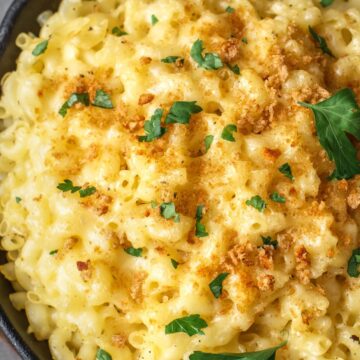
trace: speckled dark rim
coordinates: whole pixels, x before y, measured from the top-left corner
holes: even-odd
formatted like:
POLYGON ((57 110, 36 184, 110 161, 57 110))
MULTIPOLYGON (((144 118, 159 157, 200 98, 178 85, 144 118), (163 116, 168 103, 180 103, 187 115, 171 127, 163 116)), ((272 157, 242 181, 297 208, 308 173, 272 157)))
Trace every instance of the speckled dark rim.
MULTIPOLYGON (((20 356, 24 360, 37 360, 38 358, 32 351, 25 342, 13 326, 5 313, 3 308, 0 303, 0 328, 11 343, 14 347, 20 356)), ((2 57, 10 39, 11 31, 15 23, 16 19, 21 11, 27 0, 15 0, 10 6, 7 11, 3 20, 0 24, 0 57, 2 57)))

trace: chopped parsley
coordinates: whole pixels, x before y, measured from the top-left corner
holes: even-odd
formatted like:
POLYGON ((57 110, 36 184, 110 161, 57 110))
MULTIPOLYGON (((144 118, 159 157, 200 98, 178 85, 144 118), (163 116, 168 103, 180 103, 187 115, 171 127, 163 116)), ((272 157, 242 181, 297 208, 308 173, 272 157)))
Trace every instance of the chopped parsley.
POLYGON ((83 190, 81 186, 74 186, 72 181, 68 179, 67 179, 62 183, 60 183, 57 187, 57 189, 61 190, 63 192, 69 192, 74 193, 79 192, 81 198, 82 198, 93 195, 96 191, 96 188, 94 187, 88 187, 84 189, 83 190))
POLYGON ((231 14, 235 12, 235 9, 230 6, 228 6, 225 10, 226 12, 231 14))
POLYGON ((179 264, 176 260, 172 259, 171 258, 171 263, 175 270, 176 268, 177 270, 177 268, 179 264))
POLYGON ((151 16, 151 22, 152 26, 153 26, 160 21, 159 20, 154 14, 152 15, 151 16))
POLYGON ((232 142, 235 142, 235 139, 232 133, 235 132, 237 132, 237 128, 236 125, 232 124, 228 124, 223 130, 221 136, 222 139, 232 142))
POLYGON ((174 222, 180 222, 180 215, 176 212, 175 205, 173 202, 165 202, 160 205, 160 212, 161 216, 168 220, 170 219, 174 219, 174 222))
POLYGON ((196 227, 195 236, 200 238, 201 237, 206 237, 209 235, 206 231, 206 229, 205 227, 201 222, 203 215, 203 210, 204 206, 203 205, 199 205, 198 207, 197 205, 196 216, 196 227))
POLYGON ((227 277, 230 274, 228 273, 221 273, 212 281, 210 282, 209 287, 215 298, 219 298, 221 296, 223 288, 223 282, 227 277))
POLYGON ((352 135, 358 140, 360 140, 360 109, 358 105, 353 91, 349 87, 341 90, 328 99, 317 104, 310 104, 301 102, 298 104, 311 109, 314 115, 317 132, 317 135, 321 144, 326 151, 328 156, 335 164, 336 169, 330 177, 337 179, 348 179, 360 173, 360 163, 357 157, 357 150, 349 139, 348 134, 352 135))
POLYGON ((112 30, 112 34, 119 37, 126 35, 128 35, 128 33, 122 30, 118 27, 114 27, 112 30))
POLYGON ((90 104, 89 94, 87 93, 73 93, 65 103, 64 103, 59 111, 59 114, 64 117, 65 117, 69 109, 73 106, 78 103, 80 103, 86 106, 89 106, 90 104))
POLYGON ((142 253, 143 249, 141 248, 127 247, 129 248, 125 248, 124 251, 128 254, 135 257, 141 257, 142 255, 142 253))
POLYGON ((281 203, 285 203, 286 201, 285 197, 281 196, 278 192, 274 192, 270 195, 270 199, 275 202, 281 203))
POLYGON ((247 37, 243 37, 241 40, 244 44, 248 44, 248 41, 247 37))
POLYGON ((251 206, 258 210, 259 212, 263 212, 267 206, 265 201, 258 195, 254 196, 250 199, 246 201, 246 205, 251 206))
POLYGON ((32 52, 33 57, 34 56, 38 56, 42 54, 47 50, 49 40, 45 40, 36 45, 32 52))
POLYGON ((105 91, 101 90, 96 90, 96 93, 93 105, 94 106, 107 109, 113 109, 114 107, 111 100, 110 96, 105 91))
POLYGON ((19 197, 15 197, 15 200, 18 205, 22 200, 23 199, 19 197))
POLYGON ((323 7, 327 7, 331 5, 334 1, 335 0, 321 0, 320 3, 323 7))
POLYGON ((53 250, 49 252, 49 256, 50 254, 52 256, 57 254, 58 252, 57 248, 56 250, 53 250))
POLYGON ((176 101, 172 106, 167 116, 166 115, 165 123, 168 124, 177 123, 184 124, 188 124, 192 114, 194 114, 202 112, 203 110, 200 106, 196 105, 196 101, 190 101, 192 102, 184 101, 176 101))
POLYGON ((205 153, 207 153, 211 146, 213 142, 214 138, 214 136, 212 135, 207 135, 204 140, 205 148, 205 153))
POLYGON ((334 56, 329 48, 325 39, 326 38, 324 38, 318 34, 316 32, 310 25, 308 28, 310 33, 312 37, 319 45, 322 51, 332 57, 334 57, 334 56))
POLYGON ((234 73, 237 75, 240 75, 240 69, 238 65, 235 65, 233 66, 229 64, 227 64, 228 68, 234 73))
POLYGON ((266 237, 262 236, 261 235, 262 242, 263 240, 263 245, 266 245, 274 247, 276 249, 278 246, 278 242, 277 240, 273 240, 271 237, 271 236, 266 237))
POLYGON ((181 56, 170 56, 166 57, 162 59, 161 58, 161 62, 168 64, 172 63, 176 63, 178 60, 183 64, 185 60, 186 59, 179 57, 181 56))
POLYGON ((291 180, 294 180, 294 176, 292 175, 292 171, 290 165, 287 163, 285 163, 277 169, 285 176, 291 180))
POLYGON ((112 360, 112 358, 110 354, 104 350, 102 349, 98 349, 98 350, 96 354, 96 360, 112 360))
POLYGON ((138 138, 140 142, 149 142, 153 141, 158 138, 162 137, 166 132, 166 128, 161 127, 161 119, 163 115, 163 110, 159 108, 160 109, 156 109, 150 120, 145 121, 144 128, 146 135, 144 136, 139 136, 138 138))
POLYGON ((165 334, 171 334, 181 332, 183 332, 190 336, 190 337, 197 334, 205 335, 201 329, 208 327, 206 321, 201 318, 199 314, 192 315, 176 319, 169 323, 165 328, 165 334))
POLYGON ((68 179, 67 179, 62 183, 61 183, 57 186, 57 190, 58 189, 64 192, 69 192, 74 193, 78 192, 81 188, 80 186, 74 186, 72 181, 68 179))
POLYGON ((242 353, 237 354, 233 353, 220 353, 216 354, 210 353, 206 353, 198 351, 193 352, 189 357, 189 360, 275 360, 276 351, 287 344, 284 342, 273 348, 266 349, 261 351, 242 353))
POLYGON ((359 277, 360 273, 359 271, 360 259, 360 248, 353 250, 352 255, 349 260, 348 263, 347 272, 350 277, 355 277, 355 278, 359 277))
POLYGON ((92 195, 97 191, 95 187, 88 187, 84 189, 81 189, 79 192, 81 198, 87 197, 92 195))
POLYGON ((202 54, 203 50, 204 50, 202 41, 198 39, 199 40, 196 40, 191 49, 191 50, 190 54, 193 60, 201 67, 207 70, 216 70, 224 66, 221 59, 219 55, 215 53, 206 53, 204 57, 202 54))

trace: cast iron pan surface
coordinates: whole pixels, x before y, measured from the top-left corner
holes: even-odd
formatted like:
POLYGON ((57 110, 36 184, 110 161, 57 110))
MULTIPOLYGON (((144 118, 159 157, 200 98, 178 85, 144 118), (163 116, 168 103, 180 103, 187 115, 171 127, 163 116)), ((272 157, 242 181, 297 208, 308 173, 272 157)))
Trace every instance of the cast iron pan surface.
MULTIPOLYGON (((61 0, 14 0, 0 26, 0 79, 6 73, 15 69, 16 60, 19 54, 19 50, 15 45, 15 40, 18 34, 22 32, 31 32, 38 35, 39 27, 36 20, 38 15, 46 10, 51 10, 56 11, 61 0)), ((9 300, 9 294, 13 292, 11 285, 0 274, 0 328, 5 334, 16 349, 23 360, 50 360, 51 358, 47 342, 38 342, 33 335, 27 334, 28 322, 24 312, 18 312, 12 306, 9 300)), ((4 253, 0 253, 0 263, 2 264, 6 261, 4 253)), ((5 360, 11 359, 1 359, 5 360)))

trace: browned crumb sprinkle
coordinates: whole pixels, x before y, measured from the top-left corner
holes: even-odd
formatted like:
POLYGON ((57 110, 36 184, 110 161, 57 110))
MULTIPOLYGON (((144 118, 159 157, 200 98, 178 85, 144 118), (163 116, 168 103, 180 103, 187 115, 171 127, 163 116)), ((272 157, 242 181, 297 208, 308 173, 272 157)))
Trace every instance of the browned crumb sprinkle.
POLYGON ((307 252, 306 248, 302 245, 295 249, 296 270, 298 278, 302 284, 308 284, 310 281, 310 271, 309 266, 310 268, 311 263, 308 252, 307 252))

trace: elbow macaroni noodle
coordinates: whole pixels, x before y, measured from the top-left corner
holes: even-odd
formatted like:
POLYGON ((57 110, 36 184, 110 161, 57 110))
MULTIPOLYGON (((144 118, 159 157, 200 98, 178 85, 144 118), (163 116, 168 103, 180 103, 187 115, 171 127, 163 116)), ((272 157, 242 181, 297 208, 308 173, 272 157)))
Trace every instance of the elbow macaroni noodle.
POLYGON ((329 182, 325 179, 333 168, 317 139, 311 112, 297 105, 298 101, 318 102, 344 86, 351 87, 360 98, 360 0, 336 1, 324 9, 318 0, 194 0, 99 0, 95 1, 63 0, 57 13, 39 16, 42 29, 38 39, 31 34, 19 34, 16 43, 22 50, 16 69, 2 80, 0 151, 0 223, 1 249, 7 252, 8 263, 1 265, 1 272, 13 285, 12 303, 17 310, 25 310, 29 323, 28 331, 39 340, 48 340, 52 356, 57 360, 94 360, 98 348, 104 349, 116 360, 188 360, 192 351, 237 353, 266 349, 287 340, 287 345, 276 352, 276 359, 307 360, 354 360, 360 358, 360 282, 346 275, 347 260, 358 243, 359 212, 348 210, 346 187, 357 187, 357 180, 329 182), (204 111, 191 117, 190 125, 171 124, 163 138, 150 142, 138 142, 138 136, 144 134, 143 124, 159 107, 168 111, 175 101, 197 101, 204 111), (85 90, 91 94, 98 88, 110 93, 114 109, 74 105, 63 118, 57 112, 72 93, 85 90), (240 76, 225 67, 213 72, 200 67, 190 58, 191 45, 200 38, 207 52, 219 53, 224 62, 240 66, 240 76), (164 327, 174 319, 197 313, 208 323, 205 335, 165 334, 164 327), (98 192, 86 198, 56 189, 65 178, 77 184, 95 186, 98 192), (151 202, 174 202, 181 221, 165 220, 151 202), (322 54, 307 31, 309 25, 325 38, 335 58, 322 54), (200 239, 194 236, 196 205, 206 206, 202 221, 209 235, 200 239), (209 290, 209 284, 221 271, 230 273, 223 283, 223 294, 217 300, 209 290), (263 213, 244 202, 258 194, 268 203, 263 213), (234 143, 220 138, 224 126, 237 123, 234 143), (291 164, 294 182, 277 171, 284 162, 291 164), (36 45, 49 39, 47 50, 38 57, 31 54, 36 45), (278 248, 262 247, 261 235, 278 240, 278 248), (286 198, 285 205, 270 200, 269 194, 276 191, 286 198), (184 63, 167 64, 160 60, 169 56, 183 57, 184 63), (131 256, 123 250, 129 246, 143 251, 140 257, 131 256), (215 136, 212 145, 205 154, 203 142, 207 135, 215 136), (119 37, 112 33, 114 26, 128 33, 119 37), (175 270, 171 258, 180 263, 175 270), (151 24, 152 14, 159 22, 151 24), (228 5, 236 11, 225 11, 228 5))

